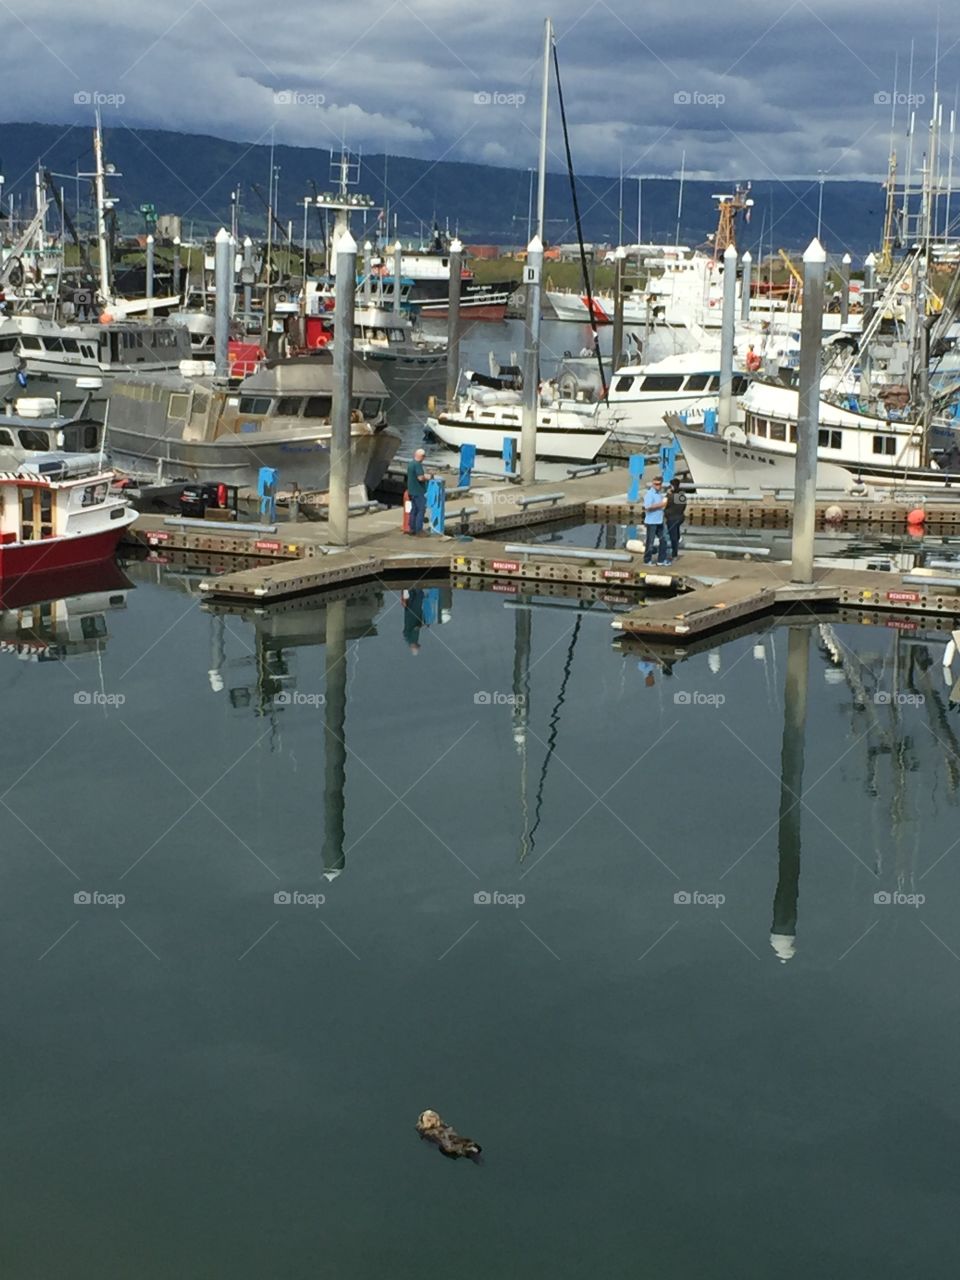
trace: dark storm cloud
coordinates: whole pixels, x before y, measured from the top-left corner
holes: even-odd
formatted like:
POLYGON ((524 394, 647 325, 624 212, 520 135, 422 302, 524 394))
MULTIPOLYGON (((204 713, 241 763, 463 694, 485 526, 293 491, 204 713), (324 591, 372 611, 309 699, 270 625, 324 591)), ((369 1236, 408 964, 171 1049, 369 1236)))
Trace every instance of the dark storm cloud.
MULTIPOLYGON (((273 8, 258 0, 103 0, 86 7, 55 0, 6 0, 5 97, 8 119, 87 124, 98 93, 107 124, 146 125, 209 133, 253 142, 275 135, 279 142, 328 147, 340 144, 430 158, 477 160, 524 168, 536 162, 543 12, 505 0, 479 5, 381 0, 362 5, 333 5, 294 0, 273 8)), ((559 0, 552 5, 576 164, 584 172, 675 174, 683 155, 690 175, 776 177, 823 172, 839 177, 874 175, 886 169, 895 58, 899 58, 898 91, 906 96, 910 38, 915 41, 913 93, 923 122, 929 115, 937 18, 934 4, 896 5, 890 0, 719 5, 705 0, 637 5, 559 0)), ((945 6, 940 17, 940 83, 950 108, 960 69, 960 14, 945 6)), ((560 168, 563 151, 552 100, 551 167, 560 168)))

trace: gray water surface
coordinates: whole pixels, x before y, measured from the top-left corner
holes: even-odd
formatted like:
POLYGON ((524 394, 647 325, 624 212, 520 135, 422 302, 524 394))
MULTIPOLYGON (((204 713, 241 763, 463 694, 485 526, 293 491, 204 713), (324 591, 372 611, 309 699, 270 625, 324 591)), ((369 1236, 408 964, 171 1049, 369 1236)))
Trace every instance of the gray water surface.
POLYGON ((202 610, 191 575, 133 565, 134 589, 72 604, 70 629, 5 614, 0 683, 9 728, 3 739, 4 1188, 0 1267, 11 1280, 102 1277, 656 1277, 889 1277, 950 1275, 956 1268, 960 928, 958 708, 941 670, 944 635, 795 617, 682 654, 612 643, 611 602, 534 599, 420 583, 424 597, 375 584, 336 604, 308 598, 258 614, 202 610), (416 1137, 415 1118, 427 1106, 483 1145, 485 1163, 450 1162, 416 1137), (75 900, 75 894, 124 895, 123 903, 75 900), (37 635, 62 646, 38 662, 37 635))

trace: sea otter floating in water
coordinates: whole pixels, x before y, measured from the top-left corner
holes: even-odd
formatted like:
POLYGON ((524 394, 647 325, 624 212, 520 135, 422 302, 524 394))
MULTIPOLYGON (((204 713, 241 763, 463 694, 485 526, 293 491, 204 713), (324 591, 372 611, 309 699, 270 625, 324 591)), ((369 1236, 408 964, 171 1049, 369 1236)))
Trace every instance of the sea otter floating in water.
POLYGON ((482 1149, 475 1141, 460 1135, 433 1110, 426 1110, 419 1116, 416 1128, 421 1137, 434 1143, 446 1157, 455 1159, 465 1157, 477 1160, 482 1149))

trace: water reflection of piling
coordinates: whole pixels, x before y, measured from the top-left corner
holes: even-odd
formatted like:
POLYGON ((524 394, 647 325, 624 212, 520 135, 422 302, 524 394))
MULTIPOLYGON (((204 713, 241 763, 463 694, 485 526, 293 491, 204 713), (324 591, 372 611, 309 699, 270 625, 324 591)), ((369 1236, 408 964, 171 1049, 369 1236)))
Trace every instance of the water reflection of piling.
POLYGON ((806 626, 793 626, 788 629, 788 645, 781 758, 781 788, 778 836, 779 858, 778 882, 774 899, 770 941, 776 955, 784 963, 795 955, 800 865, 804 745, 808 682, 810 632, 806 626))
POLYGON ((344 810, 346 765, 345 724, 346 698, 346 640, 347 604, 345 600, 328 602, 326 609, 325 657, 326 663, 324 722, 325 739, 324 760, 324 823, 323 874, 332 881, 344 868, 344 810))
POLYGON ((528 790, 528 728, 530 681, 530 663, 532 620, 532 608, 525 601, 525 606, 515 609, 515 639, 512 690, 514 696, 513 717, 513 739, 520 758, 520 794, 522 821, 520 860, 524 861, 530 848, 528 790))

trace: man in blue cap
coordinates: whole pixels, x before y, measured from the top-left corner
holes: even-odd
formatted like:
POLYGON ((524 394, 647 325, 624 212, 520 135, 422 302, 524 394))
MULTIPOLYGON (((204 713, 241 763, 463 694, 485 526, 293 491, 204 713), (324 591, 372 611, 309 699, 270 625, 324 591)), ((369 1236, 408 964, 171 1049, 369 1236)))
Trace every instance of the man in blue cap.
POLYGON ((651 486, 646 492, 643 500, 646 541, 644 556, 644 563, 650 565, 653 561, 655 544, 659 541, 659 552, 658 565, 667 566, 671 564, 664 514, 668 499, 664 494, 662 477, 658 475, 652 478, 651 486))

